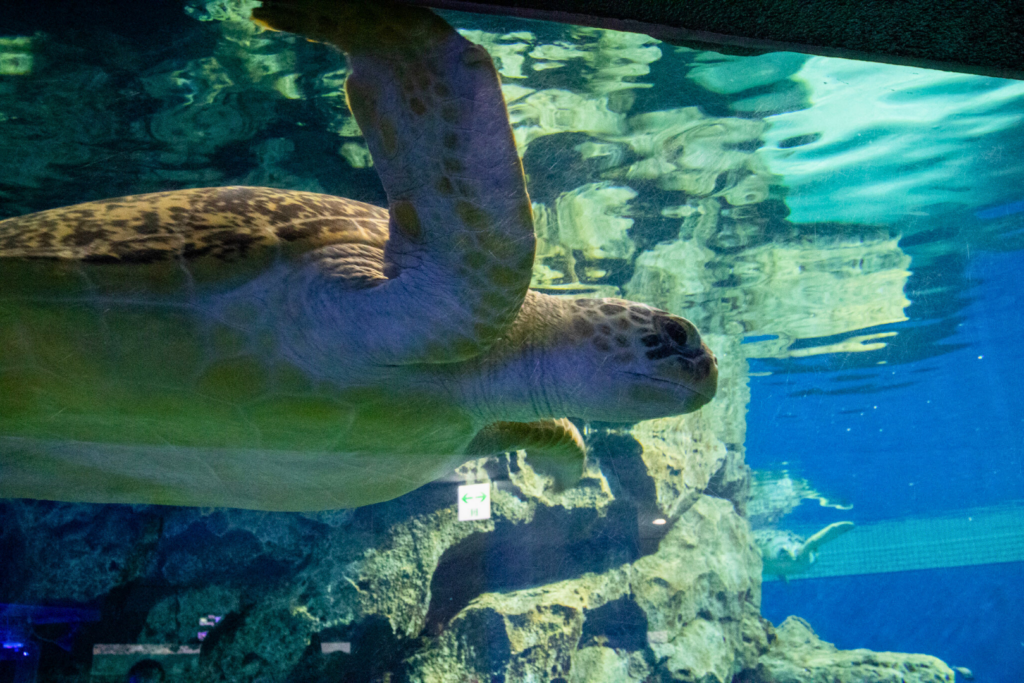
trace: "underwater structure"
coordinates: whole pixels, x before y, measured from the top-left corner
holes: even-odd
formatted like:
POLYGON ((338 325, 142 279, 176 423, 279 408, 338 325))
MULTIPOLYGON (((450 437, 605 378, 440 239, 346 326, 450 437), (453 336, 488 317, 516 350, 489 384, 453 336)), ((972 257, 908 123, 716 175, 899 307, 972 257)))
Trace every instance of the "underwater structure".
MULTIPOLYGON (((623 298, 692 320, 717 361, 717 396, 698 410, 630 424, 575 420, 565 428, 587 448, 576 483, 562 488, 526 449, 474 459, 426 477, 404 495, 360 506, 285 512, 226 505, 159 506, 143 500, 104 504, 26 496, 0 502, 2 673, 11 680, 350 681, 739 681, 953 681, 958 672, 934 656, 836 648, 816 635, 812 624, 796 616, 774 625, 761 614, 767 575, 761 531, 779 540, 806 499, 836 517, 792 536, 802 543, 828 527, 850 532, 805 550, 803 572, 878 571, 877 564, 854 570, 840 543, 877 536, 882 524, 847 526, 860 506, 833 502, 796 474, 752 472, 746 461, 753 381, 795 359, 819 362, 839 354, 861 373, 905 338, 913 269, 942 252, 908 252, 914 225, 896 231, 886 223, 891 204, 870 201, 868 215, 817 221, 824 203, 866 191, 835 176, 852 175, 858 159, 835 159, 843 174, 814 174, 806 159, 838 133, 813 132, 812 82, 837 66, 790 53, 736 58, 668 46, 642 34, 444 14, 467 40, 483 46, 495 62, 532 206, 537 251, 528 285, 537 292, 562 299, 623 298), (671 85, 679 96, 655 96, 647 78, 671 85)), ((349 68, 341 54, 293 35, 265 31, 250 20, 253 5, 217 0, 188 3, 187 12, 96 34, 51 30, 4 40, 0 101, 7 151, 0 159, 4 218, 120 195, 231 185, 279 187, 385 204, 378 164, 340 92, 349 68)), ((987 96, 1004 103, 1021 96, 1020 84, 986 82, 987 96)), ((995 562, 1013 560, 1021 539, 1010 531, 995 562)), ((912 214, 933 199, 909 196, 898 209, 912 214)), ((847 65, 843 78, 856 82, 859 66, 847 65)), ((0 411, 14 405, 10 393, 0 397, 0 411)))

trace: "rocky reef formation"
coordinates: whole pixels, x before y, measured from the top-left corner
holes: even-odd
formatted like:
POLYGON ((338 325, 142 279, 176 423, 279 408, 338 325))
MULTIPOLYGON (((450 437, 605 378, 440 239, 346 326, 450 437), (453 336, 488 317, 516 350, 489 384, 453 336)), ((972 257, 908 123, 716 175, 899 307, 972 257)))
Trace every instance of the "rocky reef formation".
MULTIPOLYGON (((188 680, 625 681, 952 681, 945 666, 929 656, 842 652, 817 640, 803 622, 791 620, 776 630, 759 616, 761 561, 748 524, 731 500, 709 494, 709 483, 723 479, 727 460, 720 445, 717 457, 688 457, 676 476, 657 449, 629 436, 608 434, 594 438, 591 474, 580 486, 557 496, 529 494, 539 479, 519 457, 478 460, 463 469, 463 476, 493 477, 493 517, 486 521, 458 522, 455 513, 453 482, 437 483, 392 502, 361 509, 309 515, 158 507, 97 506, 25 501, 4 502, 1 544, 8 559, 3 599, 25 603, 69 600, 100 605, 103 619, 78 632, 78 648, 113 643, 189 646, 164 669, 187 672, 188 680)), ((93 680, 115 680, 144 655, 93 658, 93 680)), ((65 675, 87 675, 91 663, 51 648, 43 654, 63 662, 65 675)))
POLYGON ((754 661, 759 648, 746 637, 761 627, 758 615, 760 561, 751 544, 749 533, 729 502, 701 495, 685 514, 673 522, 654 553, 610 569, 544 585, 505 592, 487 592, 476 597, 452 618, 440 636, 408 661, 410 681, 456 681, 502 677, 506 680, 577 680, 581 681, 646 680, 657 672, 674 680, 727 680, 754 661))
POLYGON ((862 649, 840 651, 833 645, 820 640, 807 622, 797 617, 789 617, 781 626, 773 630, 774 637, 767 652, 760 657, 756 668, 739 676, 735 683, 902 683, 908 681, 924 683, 951 683, 954 679, 953 670, 935 657, 870 651, 862 649))
MULTIPOLYGON (((673 419, 673 424, 646 423, 626 432, 590 430, 588 475, 576 488, 554 495, 520 454, 472 461, 451 477, 390 502, 355 510, 307 514, 159 507, 98 506, 11 500, 0 505, 0 545, 6 557, 3 600, 24 603, 72 601, 101 607, 102 620, 82 627, 75 639, 79 650, 117 642, 180 648, 155 657, 172 680, 299 681, 344 680, 439 681, 765 681, 874 680, 949 681, 939 660, 922 656, 840 652, 820 642, 797 619, 776 630, 760 617, 761 559, 742 509, 749 493, 749 472, 718 436, 721 417, 710 411, 673 419), (462 523, 456 517, 455 484, 463 480, 492 481, 492 518, 462 523)), ((144 654, 74 656, 47 645, 42 662, 73 680, 92 672, 92 681, 120 680, 144 654)))

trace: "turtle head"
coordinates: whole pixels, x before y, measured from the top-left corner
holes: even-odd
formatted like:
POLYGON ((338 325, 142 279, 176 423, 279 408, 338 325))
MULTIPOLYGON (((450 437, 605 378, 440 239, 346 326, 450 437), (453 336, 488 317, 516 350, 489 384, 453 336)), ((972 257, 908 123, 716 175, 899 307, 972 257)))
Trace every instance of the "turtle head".
POLYGON ((691 321, 648 306, 618 299, 574 299, 529 291, 518 317, 496 346, 471 364, 452 368, 448 375, 485 421, 525 421, 556 417, 624 423, 677 415, 698 410, 713 398, 717 389, 718 370, 716 359, 691 321))
POLYGON ((617 299, 577 299, 569 307, 569 325, 575 353, 584 365, 576 397, 564 397, 574 416, 593 420, 628 422, 674 415, 695 411, 710 401, 716 393, 718 372, 716 358, 703 341, 697 328, 688 320, 644 305, 617 299))

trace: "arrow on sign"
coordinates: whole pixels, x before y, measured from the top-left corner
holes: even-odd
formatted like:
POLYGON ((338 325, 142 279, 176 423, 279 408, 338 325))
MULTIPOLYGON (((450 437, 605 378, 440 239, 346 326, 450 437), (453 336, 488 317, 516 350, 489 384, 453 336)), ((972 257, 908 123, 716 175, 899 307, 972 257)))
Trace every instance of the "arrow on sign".
POLYGON ((490 497, 491 487, 490 483, 459 485, 457 499, 458 513, 457 518, 461 521, 477 521, 491 518, 491 501, 490 497))

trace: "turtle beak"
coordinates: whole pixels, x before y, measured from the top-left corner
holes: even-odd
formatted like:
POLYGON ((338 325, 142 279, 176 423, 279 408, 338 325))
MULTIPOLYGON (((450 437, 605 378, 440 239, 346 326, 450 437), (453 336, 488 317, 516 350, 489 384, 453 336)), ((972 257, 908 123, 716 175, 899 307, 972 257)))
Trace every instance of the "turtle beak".
POLYGON ((716 396, 718 381, 718 370, 717 359, 702 340, 699 348, 682 351, 672 358, 660 368, 661 375, 657 380, 676 384, 684 388, 689 395, 684 401, 684 412, 695 411, 710 402, 716 396))
POLYGON ((702 353, 694 362, 694 367, 696 382, 691 388, 698 394, 706 399, 704 403, 710 402, 714 397, 717 391, 718 379, 718 371, 717 358, 702 340, 701 347, 702 353))

